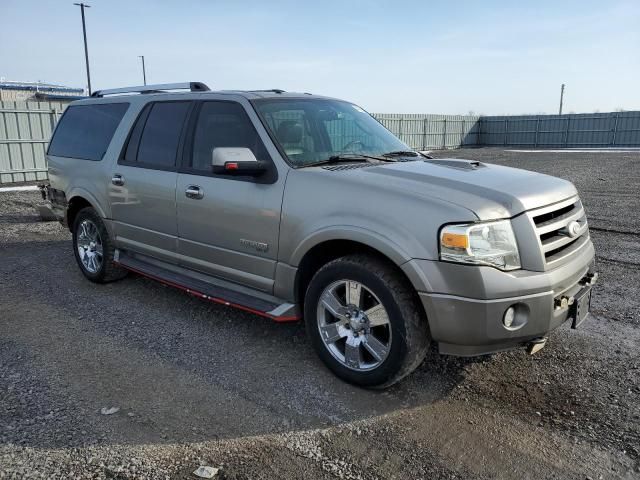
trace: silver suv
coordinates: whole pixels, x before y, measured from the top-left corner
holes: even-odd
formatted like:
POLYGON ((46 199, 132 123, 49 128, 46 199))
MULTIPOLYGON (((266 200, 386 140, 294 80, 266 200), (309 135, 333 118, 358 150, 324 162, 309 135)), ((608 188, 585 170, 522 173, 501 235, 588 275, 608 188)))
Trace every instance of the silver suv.
POLYGON ((569 320, 574 328, 588 316, 591 287, 597 276, 592 270, 594 252, 584 211, 574 186, 567 181, 533 172, 465 160, 433 159, 411 149, 357 105, 336 99, 281 91, 210 91, 204 84, 192 82, 99 91, 68 106, 54 133, 47 153, 50 183, 46 190, 52 208, 73 233, 73 250, 80 269, 89 280, 100 283, 117 280, 131 270, 205 299, 258 314, 279 322, 305 320, 309 339, 322 360, 337 376, 361 386, 384 387, 397 382, 420 364, 432 341, 443 354, 474 356, 516 347, 539 351, 550 331, 569 320))

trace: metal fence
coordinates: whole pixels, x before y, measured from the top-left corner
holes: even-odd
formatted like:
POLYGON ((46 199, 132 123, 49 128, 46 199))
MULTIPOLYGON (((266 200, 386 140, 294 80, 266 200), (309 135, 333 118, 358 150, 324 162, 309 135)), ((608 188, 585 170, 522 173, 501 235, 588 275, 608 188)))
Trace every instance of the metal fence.
MULTIPOLYGON (((544 148, 559 147, 640 147, 640 111, 587 114, 508 116, 469 116, 421 114, 372 114, 379 121, 411 147, 418 149, 448 149, 469 146, 520 146, 544 148)), ((43 180, 47 178, 45 151, 53 129, 67 103, 56 102, 0 102, 0 184, 4 183, 43 180)))
POLYGON ((640 147, 640 111, 603 113, 554 115, 510 116, 487 116, 480 119, 479 137, 478 144, 482 146, 514 146, 575 148, 580 147, 640 147))
POLYGON ((479 124, 480 117, 476 116, 448 115, 420 114, 373 114, 373 116, 398 137, 414 149, 447 149, 478 145, 480 129, 479 124))
POLYGON ((45 156, 46 147, 56 122, 66 105, 58 102, 0 102, 0 183, 20 182, 47 179, 47 168, 45 156))

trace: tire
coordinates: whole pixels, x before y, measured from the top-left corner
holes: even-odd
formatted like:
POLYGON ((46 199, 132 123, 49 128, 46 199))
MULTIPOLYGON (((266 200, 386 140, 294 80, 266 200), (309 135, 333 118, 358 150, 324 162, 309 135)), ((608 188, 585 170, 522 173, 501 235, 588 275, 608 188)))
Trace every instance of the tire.
POLYGON ((310 282, 305 295, 304 314, 307 332, 315 350, 326 366, 342 379, 350 383, 369 388, 385 388, 397 382, 417 368, 424 359, 430 344, 430 338, 427 321, 417 295, 407 280, 388 263, 373 256, 357 254, 339 258, 328 263, 318 270, 310 282), (379 304, 385 311, 380 312, 379 304))
POLYGON ((127 271, 114 263, 114 256, 115 248, 101 217, 92 207, 85 207, 76 214, 72 232, 74 254, 80 269, 86 278, 95 283, 106 283, 126 277, 127 271))

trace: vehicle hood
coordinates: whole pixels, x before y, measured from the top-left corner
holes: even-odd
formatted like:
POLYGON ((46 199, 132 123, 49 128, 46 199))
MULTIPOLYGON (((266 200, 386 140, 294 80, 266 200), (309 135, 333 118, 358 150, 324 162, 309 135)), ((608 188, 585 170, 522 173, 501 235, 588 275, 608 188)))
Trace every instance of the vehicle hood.
POLYGON ((432 159, 434 160, 402 162, 358 169, 343 173, 352 173, 365 182, 382 183, 388 188, 399 188, 407 192, 414 192, 420 196, 425 195, 458 205, 472 211, 481 220, 488 220, 513 217, 525 211, 557 202, 576 195, 577 191, 571 182, 555 177, 520 169, 459 159, 432 159))

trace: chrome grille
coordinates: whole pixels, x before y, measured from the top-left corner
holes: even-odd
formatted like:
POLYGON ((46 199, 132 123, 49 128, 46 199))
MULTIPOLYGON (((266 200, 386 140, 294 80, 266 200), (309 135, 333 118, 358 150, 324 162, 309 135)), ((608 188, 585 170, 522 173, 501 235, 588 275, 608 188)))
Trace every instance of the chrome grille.
POLYGON ((580 200, 576 197, 568 200, 530 212, 540 243, 541 248, 546 264, 550 265, 566 257, 580 248, 588 241, 588 225, 584 209, 580 200))

